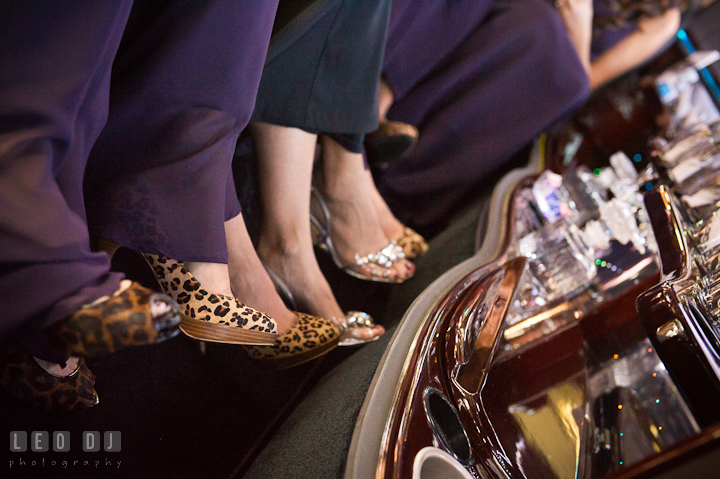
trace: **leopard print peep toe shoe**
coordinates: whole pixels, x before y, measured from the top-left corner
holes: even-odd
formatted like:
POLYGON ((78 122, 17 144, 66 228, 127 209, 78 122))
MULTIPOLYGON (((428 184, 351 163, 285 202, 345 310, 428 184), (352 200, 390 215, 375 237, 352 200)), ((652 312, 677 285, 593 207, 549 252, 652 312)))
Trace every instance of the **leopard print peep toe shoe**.
POLYGON ((179 304, 182 317, 180 328, 186 335, 199 340, 232 344, 251 345, 273 345, 278 337, 275 321, 266 314, 246 305, 234 297, 210 292, 192 275, 183 262, 168 258, 164 256, 146 253, 145 257, 152 267, 163 291, 174 299, 179 304))

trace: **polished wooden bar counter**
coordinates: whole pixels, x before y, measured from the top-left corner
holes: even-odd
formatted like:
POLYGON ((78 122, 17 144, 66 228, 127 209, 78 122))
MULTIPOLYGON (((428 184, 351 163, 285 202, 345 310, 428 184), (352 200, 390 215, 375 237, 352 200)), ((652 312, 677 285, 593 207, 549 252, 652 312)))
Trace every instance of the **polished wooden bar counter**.
MULTIPOLYGON (((405 478, 446 477, 549 478, 654 477, 692 464, 703 454, 717 450, 720 433, 720 334, 716 331, 718 255, 699 231, 710 229, 720 195, 712 208, 689 206, 688 193, 696 192, 698 180, 715 189, 717 173, 710 167, 701 175, 679 181, 681 171, 667 159, 678 152, 680 138, 704 133, 678 131, 672 112, 656 93, 655 76, 628 78, 594 98, 584 112, 537 140, 529 166, 506 175, 495 187, 486 220, 488 227, 475 256, 444 274, 416 300, 404 319, 377 372, 355 430, 345 477, 405 478)), ((703 158, 716 156, 717 123, 699 127, 711 141, 703 158)))

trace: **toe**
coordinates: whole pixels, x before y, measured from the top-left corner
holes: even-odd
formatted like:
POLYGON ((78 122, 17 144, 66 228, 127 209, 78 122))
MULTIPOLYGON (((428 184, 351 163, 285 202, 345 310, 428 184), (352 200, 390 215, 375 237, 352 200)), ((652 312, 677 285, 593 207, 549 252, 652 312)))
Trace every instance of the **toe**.
POLYGON ((401 259, 394 265, 393 269, 396 273, 397 277, 406 280, 410 278, 414 275, 415 270, 415 266, 412 262, 405 259, 401 259))
POLYGON ((379 325, 375 325, 371 327, 361 327, 355 328, 349 331, 345 334, 349 337, 363 341, 371 340, 378 337, 382 336, 385 332, 385 328, 379 325))

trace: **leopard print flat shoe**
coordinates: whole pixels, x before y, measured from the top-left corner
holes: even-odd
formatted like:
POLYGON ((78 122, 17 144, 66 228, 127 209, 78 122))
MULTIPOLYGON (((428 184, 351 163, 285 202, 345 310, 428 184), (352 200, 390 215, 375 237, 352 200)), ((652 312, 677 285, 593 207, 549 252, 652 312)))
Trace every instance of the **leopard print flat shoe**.
POLYGON ((103 298, 83 307, 64 319, 46 328, 45 332, 69 355, 83 357, 96 357, 114 353, 127 348, 158 343, 175 336, 179 333, 180 317, 178 305, 169 297, 125 279, 120 290, 112 296, 103 298), (154 317, 151 311, 151 306, 155 303, 163 303, 169 307, 166 313, 154 317))
POLYGON ((210 292, 203 287, 182 262, 159 255, 145 253, 145 257, 152 267, 163 291, 174 299, 179 304, 182 316, 180 328, 186 335, 199 340, 232 344, 251 345, 273 345, 278 337, 275 321, 267 315, 248 306, 233 297, 210 292))
POLYGON ((15 399, 27 405, 48 411, 61 412, 78 411, 97 405, 99 401, 98 396, 94 389, 95 377, 81 358, 77 367, 69 376, 56 376, 45 371, 31 355, 18 347, 13 346, 0 351, 0 385, 15 399))
POLYGON ((246 349, 251 357, 267 368, 276 370, 289 368, 309 361, 325 354, 333 349, 338 345, 340 338, 340 331, 331 321, 304 313, 296 313, 299 319, 287 333, 280 335, 272 345, 266 346, 246 346, 246 349))
POLYGON ((409 227, 403 225, 404 229, 402 235, 394 241, 401 248, 405 258, 409 260, 413 260, 426 253, 429 247, 423 236, 418 233, 409 227))

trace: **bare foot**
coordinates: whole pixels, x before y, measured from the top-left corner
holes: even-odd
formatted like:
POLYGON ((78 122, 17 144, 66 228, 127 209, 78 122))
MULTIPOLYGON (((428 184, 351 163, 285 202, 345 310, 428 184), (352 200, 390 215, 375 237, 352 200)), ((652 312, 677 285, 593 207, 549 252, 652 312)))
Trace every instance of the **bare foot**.
MULTIPOLYGON (((326 136, 323 140, 323 160, 324 168, 320 188, 329 211, 331 224, 331 238, 343 265, 354 263, 357 256, 361 257, 376 253, 386 247, 391 242, 382 227, 371 194, 375 187, 369 188, 368 177, 361 155, 350 152, 326 136)), ((414 274, 414 265, 408 260, 401 258, 392 265, 386 278, 394 280, 406 280, 414 274)))
POLYGON ((395 241, 401 237, 404 233, 405 225, 396 218, 380 194, 375 185, 372 175, 369 171, 365 171, 365 178, 372 203, 378 218, 381 228, 384 233, 391 241, 395 241))

